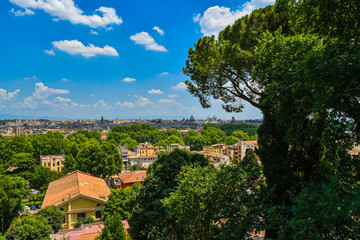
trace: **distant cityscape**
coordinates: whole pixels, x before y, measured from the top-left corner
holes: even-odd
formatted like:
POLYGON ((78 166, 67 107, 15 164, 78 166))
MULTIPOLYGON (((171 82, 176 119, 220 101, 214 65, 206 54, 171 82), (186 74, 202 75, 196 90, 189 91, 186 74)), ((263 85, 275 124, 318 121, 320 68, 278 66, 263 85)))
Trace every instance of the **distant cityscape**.
POLYGON ((195 119, 192 114, 189 118, 177 119, 164 119, 160 118, 152 119, 106 119, 102 117, 98 119, 59 120, 37 119, 8 119, 0 120, 0 132, 4 137, 8 137, 21 134, 31 135, 32 134, 41 134, 50 131, 58 131, 66 137, 68 135, 80 130, 97 131, 101 131, 104 135, 111 130, 114 126, 119 125, 148 124, 161 130, 172 129, 189 129, 200 130, 206 123, 223 124, 233 124, 244 123, 248 124, 259 125, 262 123, 262 119, 241 120, 237 120, 233 117, 229 120, 223 120, 216 117, 215 115, 211 117, 209 116, 205 119, 195 119))

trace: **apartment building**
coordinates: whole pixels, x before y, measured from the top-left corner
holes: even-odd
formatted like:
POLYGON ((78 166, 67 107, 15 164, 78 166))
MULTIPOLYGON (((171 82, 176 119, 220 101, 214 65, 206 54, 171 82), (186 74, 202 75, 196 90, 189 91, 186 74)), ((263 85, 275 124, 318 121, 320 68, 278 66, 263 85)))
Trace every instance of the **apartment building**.
POLYGON ((40 156, 40 162, 41 166, 48 168, 52 171, 56 171, 59 172, 63 170, 65 166, 65 155, 50 155, 48 156, 40 156))

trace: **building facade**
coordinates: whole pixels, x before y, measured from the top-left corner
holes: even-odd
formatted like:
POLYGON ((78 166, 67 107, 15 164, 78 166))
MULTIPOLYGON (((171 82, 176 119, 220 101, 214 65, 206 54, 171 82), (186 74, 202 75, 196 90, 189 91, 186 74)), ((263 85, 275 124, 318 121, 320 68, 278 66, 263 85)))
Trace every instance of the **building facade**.
POLYGON ((40 156, 40 162, 41 166, 48 168, 52 171, 56 171, 59 172, 63 170, 65 166, 65 155, 50 155, 48 156, 40 156))
POLYGON ((42 206, 43 209, 44 207, 54 205, 62 211, 64 217, 63 220, 63 229, 73 229, 78 219, 81 218, 92 217, 96 222, 100 222, 102 219, 102 211, 110 193, 108 186, 102 178, 94 177, 80 171, 76 171, 50 183, 45 196, 42 206))

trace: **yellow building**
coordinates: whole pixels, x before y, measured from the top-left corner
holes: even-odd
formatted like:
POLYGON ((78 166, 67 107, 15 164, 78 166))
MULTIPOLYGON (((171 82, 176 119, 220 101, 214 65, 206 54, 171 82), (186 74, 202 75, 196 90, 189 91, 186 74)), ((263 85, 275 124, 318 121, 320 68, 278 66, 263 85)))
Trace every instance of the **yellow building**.
POLYGON ((40 159, 41 166, 48 168, 53 171, 55 171, 59 172, 63 170, 65 166, 65 156, 63 155, 52 155, 48 156, 41 156, 40 159))
POLYGON ((154 156, 155 155, 155 151, 154 146, 147 142, 143 143, 141 143, 134 148, 135 153, 141 157, 154 156))
POLYGON ((203 146, 203 152, 208 153, 225 154, 226 154, 227 149, 227 145, 225 144, 213 144, 215 145, 207 146, 203 146))
POLYGON ((47 190, 42 206, 42 208, 53 205, 57 206, 62 212, 64 214, 63 227, 65 229, 72 229, 77 222, 78 218, 93 217, 97 223, 102 219, 102 210, 103 210, 110 191, 104 180, 102 178, 94 177, 80 171, 76 171, 55 181, 51 182, 47 190))

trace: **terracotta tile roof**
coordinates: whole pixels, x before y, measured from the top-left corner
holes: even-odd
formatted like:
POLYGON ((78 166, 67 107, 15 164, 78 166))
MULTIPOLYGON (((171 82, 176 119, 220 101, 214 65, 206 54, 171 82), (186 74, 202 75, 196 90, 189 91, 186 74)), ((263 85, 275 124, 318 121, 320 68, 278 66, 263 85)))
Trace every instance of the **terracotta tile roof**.
POLYGON ((77 196, 81 195, 93 198, 102 201, 106 201, 110 191, 104 180, 102 178, 94 177, 88 174, 79 171, 74 172, 54 181, 50 183, 45 196, 42 206, 42 208, 51 205, 57 206, 77 196))
POLYGON ((80 235, 80 240, 95 240, 95 238, 101 233, 99 232, 95 233, 89 233, 80 235))
POLYGON ((247 144, 248 144, 256 146, 258 145, 257 140, 251 140, 249 141, 243 141, 247 144))
POLYGON ((146 176, 146 171, 144 170, 140 171, 136 171, 121 173, 119 173, 119 179, 124 183, 131 183, 140 182, 144 181, 144 180, 146 176))

